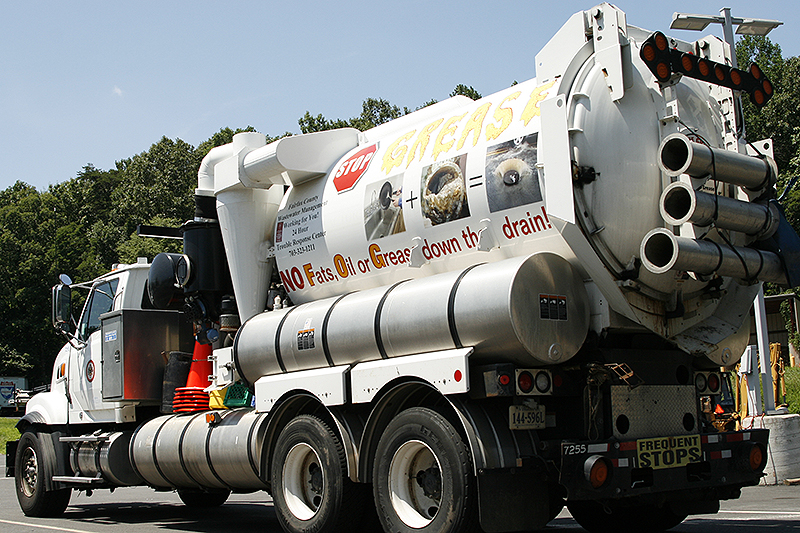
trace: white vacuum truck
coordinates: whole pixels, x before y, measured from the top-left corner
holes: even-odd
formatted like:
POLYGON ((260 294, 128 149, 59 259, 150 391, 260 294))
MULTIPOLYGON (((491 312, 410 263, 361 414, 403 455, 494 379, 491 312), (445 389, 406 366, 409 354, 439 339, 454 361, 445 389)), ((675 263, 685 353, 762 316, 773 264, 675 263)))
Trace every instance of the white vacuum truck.
POLYGON ((701 406, 720 395, 720 367, 735 364, 748 341, 748 313, 762 281, 797 286, 798 241, 775 199, 775 170, 768 141, 748 143, 741 137, 740 94, 763 106, 773 90, 758 68, 731 70, 728 46, 713 36, 689 43, 627 25, 625 13, 605 3, 573 15, 536 57, 536 78, 476 101, 457 96, 364 132, 344 129, 288 137, 268 144, 260 133, 243 133, 207 154, 199 170, 196 217, 180 228, 185 252, 123 266, 93 281, 76 332, 69 327, 69 281, 54 288, 54 321, 72 337, 57 357, 50 390, 30 399, 14 457, 18 500, 28 516, 56 515, 66 509, 71 491, 137 485, 176 490, 188 505, 220 505, 231 492, 267 491, 286 532, 316 532, 364 530, 454 532, 481 527, 487 533, 541 528, 566 505, 580 524, 590 531, 655 531, 671 528, 690 514, 711 513, 761 478, 766 458, 767 430, 718 432, 701 406), (209 390, 240 386, 254 395, 242 408, 160 414, 165 352, 192 351, 195 342, 213 349, 209 390))

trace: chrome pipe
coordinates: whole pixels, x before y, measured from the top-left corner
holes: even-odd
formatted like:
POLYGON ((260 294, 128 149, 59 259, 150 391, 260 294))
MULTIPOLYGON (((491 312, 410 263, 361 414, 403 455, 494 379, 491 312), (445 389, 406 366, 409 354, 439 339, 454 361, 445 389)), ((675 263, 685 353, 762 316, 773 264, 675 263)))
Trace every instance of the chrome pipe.
POLYGON ((710 241, 698 240, 677 236, 665 228, 657 228, 647 233, 641 243, 640 252, 642 262, 649 271, 656 274, 662 274, 672 270, 693 272, 702 275, 716 274, 742 279, 770 282, 786 285, 787 281, 785 272, 780 257, 771 252, 742 247, 732 247, 726 244, 720 244, 710 241))
POLYGON ((662 192, 659 203, 659 210, 664 221, 675 226, 690 222, 698 226, 708 226, 713 223, 719 228, 745 233, 760 240, 771 237, 778 228, 780 216, 777 206, 770 204, 750 203, 723 196, 693 190, 691 186, 684 182, 676 182, 671 184, 662 192))
POLYGON ((709 147, 692 141, 682 133, 673 133, 665 138, 660 144, 658 152, 658 165, 668 176, 677 176, 685 173, 696 178, 701 178, 711 174, 718 180, 748 188, 754 192, 774 185, 777 173, 768 160, 723 149, 709 147))

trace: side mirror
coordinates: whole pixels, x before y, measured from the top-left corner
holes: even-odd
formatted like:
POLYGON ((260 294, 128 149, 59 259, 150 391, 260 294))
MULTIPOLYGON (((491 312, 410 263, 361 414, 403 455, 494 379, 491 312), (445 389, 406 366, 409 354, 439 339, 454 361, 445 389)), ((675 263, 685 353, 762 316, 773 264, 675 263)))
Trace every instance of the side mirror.
POLYGON ((71 290, 70 285, 72 282, 68 276, 62 274, 60 277, 60 283, 52 288, 52 321, 55 328, 66 333, 71 332, 71 290))

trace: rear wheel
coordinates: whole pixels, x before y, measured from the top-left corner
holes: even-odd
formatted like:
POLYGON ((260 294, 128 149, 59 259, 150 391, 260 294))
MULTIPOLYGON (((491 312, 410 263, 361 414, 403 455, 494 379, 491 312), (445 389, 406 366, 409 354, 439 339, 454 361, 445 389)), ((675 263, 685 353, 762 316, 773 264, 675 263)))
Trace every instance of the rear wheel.
POLYGON ((677 514, 667 507, 659 507, 655 505, 644 505, 625 507, 616 505, 612 506, 604 506, 594 501, 579 501, 567 503, 568 508, 574 519, 585 529, 591 533, 620 533, 659 532, 668 530, 678 525, 686 518, 687 514, 681 513, 677 514))
POLYGON ((178 494, 183 503, 188 507, 193 508, 206 508, 217 507, 224 504, 230 495, 230 491, 209 491, 193 490, 179 489, 178 494))
POLYGON ((468 448, 453 427, 441 414, 426 408, 412 408, 401 413, 389 423, 378 444, 373 475, 373 488, 377 512, 385 531, 400 532, 459 532, 477 529, 477 502, 475 485, 468 448))
POLYGON ((26 432, 20 437, 15 458, 15 481, 17 497, 20 506, 25 516, 40 517, 53 517, 60 516, 67 508, 71 494, 71 488, 47 491, 45 476, 50 475, 55 469, 55 459, 53 450, 43 446, 41 438, 50 438, 45 434, 26 432))
POLYGON ((271 465, 271 477, 273 481, 273 499, 278 519, 285 531, 292 533, 327 533, 355 531, 360 523, 368 496, 364 485, 355 484, 348 478, 344 450, 338 437, 325 422, 315 416, 301 415, 289 422, 279 435, 271 465))

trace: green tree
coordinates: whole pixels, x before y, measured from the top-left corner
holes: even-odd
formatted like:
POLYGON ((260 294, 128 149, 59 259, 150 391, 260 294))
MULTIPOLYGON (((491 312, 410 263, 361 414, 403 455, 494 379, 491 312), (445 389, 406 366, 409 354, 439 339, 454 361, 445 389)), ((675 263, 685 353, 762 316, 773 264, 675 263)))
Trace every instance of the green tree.
POLYGON ((60 342, 52 333, 52 328, 49 323, 50 317, 49 291, 55 277, 54 270, 59 267, 53 263, 54 247, 60 237, 76 228, 61 229, 67 226, 65 222, 65 213, 58 198, 49 192, 41 193, 27 184, 19 182, 0 194, 0 278, 3 282, 0 286, 0 325, 4 344, 0 350, 0 363, 20 370, 29 369, 27 376, 33 383, 46 381, 60 342))
MULTIPOLYGON (((774 96, 761 110, 757 109, 745 95, 742 99, 747 138, 752 141, 771 137, 773 143, 774 157, 779 169, 778 189, 780 193, 793 177, 800 174, 800 88, 796 81, 800 72, 800 57, 783 58, 780 47, 765 36, 744 36, 736 44, 737 59, 741 68, 747 68, 751 62, 757 63, 773 84, 774 96)), ((787 218, 796 231, 800 232, 800 191, 796 187, 784 201, 787 218)))
MULTIPOLYGON (((382 98, 367 98, 362 104, 362 110, 359 115, 348 119, 328 120, 321 114, 313 115, 308 111, 297 121, 303 134, 341 128, 350 127, 365 131, 410 113, 412 111, 407 107, 401 108, 382 98)), ((480 99, 481 95, 472 87, 461 84, 457 84, 450 96, 463 95, 475 100, 480 99)), ((422 104, 417 110, 437 103, 437 99, 432 99, 422 104)))
MULTIPOLYGON (((174 253, 182 253, 182 241, 174 239, 165 239, 141 237, 134 232, 124 241, 118 246, 119 260, 122 263, 131 264, 136 262, 139 257, 145 257, 152 261, 157 254, 165 252, 174 253)), ((159 216, 155 216, 148 221, 148 225, 167 227, 180 227, 185 221, 174 218, 170 218, 159 216)))
POLYGON ((122 178, 120 183, 111 196, 112 205, 116 216, 126 235, 130 235, 138 224, 150 224, 156 215, 185 221, 191 218, 194 212, 194 190, 197 185, 197 172, 201 159, 200 154, 189 144, 179 139, 172 140, 164 136, 159 142, 152 145, 149 150, 127 159, 117 162, 117 170, 122 178))
POLYGON ((321 113, 313 117, 307 110, 303 116, 297 121, 303 134, 349 127, 349 121, 339 119, 332 121, 325 119, 321 113))
POLYGON ((31 360, 31 355, 27 353, 21 353, 16 349, 5 344, 0 344, 0 375, 5 376, 27 376, 29 372, 34 366, 31 360))
POLYGON ((410 112, 408 108, 401 109, 384 99, 367 98, 362 104, 362 110, 359 115, 346 120, 342 119, 329 120, 320 114, 313 116, 307 111, 298 121, 302 133, 309 133, 351 127, 364 131, 399 117, 410 112))
POLYGON ((473 100, 477 100, 482 97, 478 91, 471 86, 467 86, 463 84, 458 84, 450 94, 451 97, 459 95, 467 96, 473 100))
POLYGON ((737 42, 737 59, 741 67, 746 69, 752 63, 757 63, 774 85, 774 95, 770 102, 760 111, 751 103, 747 95, 743 95, 743 111, 745 119, 747 138, 753 140, 772 138, 774 143, 775 160, 781 170, 789 170, 792 158, 797 154, 796 130, 800 122, 800 109, 797 104, 800 100, 800 88, 791 76, 797 74, 797 58, 784 59, 779 45, 772 43, 766 36, 745 36, 737 42))
POLYGON ((401 109, 384 99, 367 98, 362 104, 362 114, 349 120, 350 126, 363 131, 370 129, 400 117, 411 112, 408 108, 401 109))

